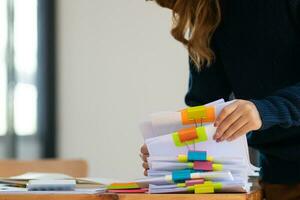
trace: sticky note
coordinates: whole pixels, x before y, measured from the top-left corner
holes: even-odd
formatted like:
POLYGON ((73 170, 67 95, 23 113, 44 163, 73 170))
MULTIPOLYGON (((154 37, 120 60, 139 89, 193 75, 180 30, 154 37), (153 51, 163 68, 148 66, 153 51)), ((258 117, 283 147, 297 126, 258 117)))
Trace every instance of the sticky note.
POLYGON ((214 182, 216 183, 213 183, 215 191, 216 190, 222 190, 223 185, 221 184, 223 183, 218 182, 214 182))
POLYGON ((204 151, 188 151, 188 161, 206 161, 207 155, 208 154, 204 151))
POLYGON ((207 171, 211 171, 213 170, 213 166, 212 162, 208 161, 195 161, 194 164, 194 170, 200 170, 207 171))
POLYGON ((213 161, 213 157, 211 156, 207 156, 207 161, 211 161, 212 162, 213 161))
POLYGON ((209 185, 213 185, 213 182, 211 181, 205 181, 204 184, 209 185))
POLYGON ((187 167, 193 169, 194 167, 194 163, 192 162, 188 162, 187 165, 187 167))
POLYGON ((195 185, 195 194, 201 194, 214 193, 214 186, 209 184, 198 184, 200 185, 195 185))
POLYGON ((111 185, 107 186, 108 191, 109 190, 120 189, 138 189, 140 188, 138 184, 136 183, 112 183, 111 185))
POLYGON ((192 192, 196 191, 195 190, 195 187, 193 186, 188 186, 187 189, 187 191, 192 192))
POLYGON ((198 142, 203 142, 208 140, 208 138, 206 132, 205 127, 197 127, 196 129, 198 137, 198 142))
POLYGON ((203 184, 204 183, 204 179, 195 179, 193 180, 188 180, 185 182, 186 186, 192 186, 198 184, 203 184))
POLYGON ((179 183, 178 182, 177 187, 186 187, 186 184, 184 183, 179 183))
POLYGON ((214 164, 212 165, 213 171, 222 171, 223 169, 223 165, 221 164, 214 164))
POLYGON ((177 159, 179 160, 177 161, 184 163, 188 161, 188 156, 183 154, 179 155, 178 155, 177 159))
POLYGON ((172 176, 173 175, 167 175, 166 174, 165 179, 168 183, 173 183, 172 176))

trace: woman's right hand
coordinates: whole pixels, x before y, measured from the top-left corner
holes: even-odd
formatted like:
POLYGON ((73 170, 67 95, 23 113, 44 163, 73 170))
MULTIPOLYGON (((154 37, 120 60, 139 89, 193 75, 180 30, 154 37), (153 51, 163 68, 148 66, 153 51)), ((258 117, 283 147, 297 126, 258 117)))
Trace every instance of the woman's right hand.
POLYGON ((146 145, 144 144, 141 148, 141 152, 140 156, 143 161, 144 175, 146 176, 148 175, 147 171, 148 172, 149 167, 147 159, 149 157, 149 153, 146 145))

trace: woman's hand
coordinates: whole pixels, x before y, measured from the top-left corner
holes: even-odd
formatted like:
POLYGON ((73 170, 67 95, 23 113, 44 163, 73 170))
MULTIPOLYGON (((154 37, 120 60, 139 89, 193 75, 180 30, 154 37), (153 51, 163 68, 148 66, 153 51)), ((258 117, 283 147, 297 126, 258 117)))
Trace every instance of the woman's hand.
POLYGON ((147 158, 149 157, 149 153, 146 145, 144 144, 141 148, 141 152, 140 157, 141 157, 143 161, 144 175, 147 176, 147 172, 149 168, 147 158))
POLYGON ((217 118, 214 125, 217 127, 216 133, 213 138, 218 142, 225 141, 223 140, 231 141, 251 131, 257 130, 261 128, 262 122, 258 111, 255 105, 251 101, 241 100, 236 100, 235 102, 225 107, 221 112, 217 118))

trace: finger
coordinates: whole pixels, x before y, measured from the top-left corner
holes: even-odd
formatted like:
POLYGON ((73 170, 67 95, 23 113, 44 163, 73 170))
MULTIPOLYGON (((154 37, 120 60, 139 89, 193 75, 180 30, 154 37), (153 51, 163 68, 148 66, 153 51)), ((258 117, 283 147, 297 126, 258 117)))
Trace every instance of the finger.
POLYGON ((148 162, 148 157, 150 156, 146 155, 143 155, 142 159, 144 162, 148 162))
POLYGON ((148 162, 148 159, 149 155, 145 155, 141 154, 139 155, 143 162, 148 162))
POLYGON ((223 109, 219 115, 218 116, 214 124, 215 127, 218 127, 226 117, 232 113, 237 107, 238 105, 238 101, 237 101, 233 103, 223 108, 223 109))
POLYGON ((249 132, 250 131, 250 127, 251 127, 249 123, 248 123, 243 126, 237 131, 226 140, 231 141, 232 141, 245 134, 249 132))
POLYGON ((145 143, 141 148, 141 150, 140 150, 142 154, 147 155, 149 155, 148 149, 145 143))
POLYGON ((214 139, 218 139, 222 137, 223 135, 234 122, 236 122, 243 114, 240 107, 237 107, 234 111, 221 122, 218 127, 214 136, 214 139))
POLYGON ((147 176, 148 176, 148 170, 144 170, 144 175, 147 176))
POLYGON ((142 166, 143 166, 143 168, 147 170, 148 168, 149 170, 149 166, 147 162, 144 162, 142 166))
POLYGON ((248 122, 247 117, 243 117, 245 116, 241 117, 230 126, 224 133, 222 137, 217 140, 218 142, 226 140, 232 136, 237 131, 242 127, 248 122))

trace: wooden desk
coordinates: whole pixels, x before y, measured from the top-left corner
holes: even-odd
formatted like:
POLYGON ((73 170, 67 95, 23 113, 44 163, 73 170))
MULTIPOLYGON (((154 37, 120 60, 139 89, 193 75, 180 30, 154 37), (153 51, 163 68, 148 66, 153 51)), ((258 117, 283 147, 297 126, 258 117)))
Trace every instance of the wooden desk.
POLYGON ((262 200, 262 193, 260 190, 256 190, 248 194, 203 194, 199 195, 195 194, 110 194, 88 195, 63 195, 59 194, 59 195, 55 194, 51 195, 47 194, 48 195, 16 194, 0 194, 0 200, 262 200))

